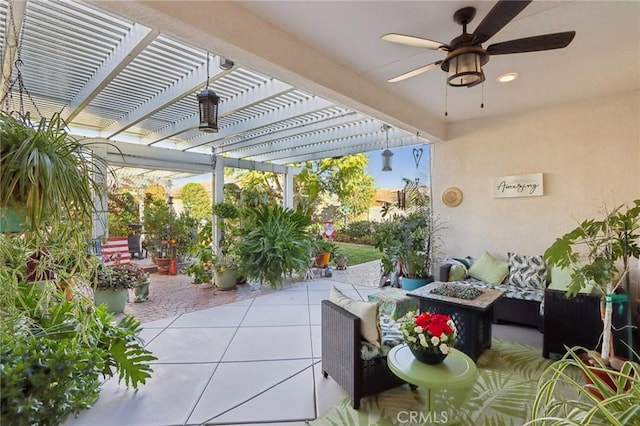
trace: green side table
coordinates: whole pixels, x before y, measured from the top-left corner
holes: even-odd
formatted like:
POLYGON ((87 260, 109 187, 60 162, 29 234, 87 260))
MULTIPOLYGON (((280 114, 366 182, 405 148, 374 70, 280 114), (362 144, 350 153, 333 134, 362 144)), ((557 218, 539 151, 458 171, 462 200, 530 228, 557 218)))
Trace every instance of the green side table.
POLYGON ((435 399, 435 392, 443 390, 452 391, 454 408, 460 405, 467 393, 475 383, 477 376, 477 367, 471 358, 459 350, 452 348, 449 354, 441 364, 431 365, 420 362, 413 355, 407 345, 401 345, 393 348, 389 353, 387 359, 388 365, 391 371, 400 378, 425 390, 427 399, 424 417, 438 424, 450 424, 455 423, 453 410, 436 410, 435 399))

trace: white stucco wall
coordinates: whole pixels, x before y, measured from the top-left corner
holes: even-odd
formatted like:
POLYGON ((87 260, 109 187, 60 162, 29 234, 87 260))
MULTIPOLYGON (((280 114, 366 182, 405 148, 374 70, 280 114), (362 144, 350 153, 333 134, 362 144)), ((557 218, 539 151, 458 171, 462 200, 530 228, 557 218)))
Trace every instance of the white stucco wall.
POLYGON ((476 259, 484 249, 505 260, 509 251, 527 255, 541 254, 557 237, 574 228, 580 220, 595 216, 603 206, 611 207, 640 198, 640 91, 612 97, 600 98, 504 117, 469 121, 451 125, 450 140, 433 145, 432 186, 435 216, 447 227, 442 233, 442 256, 472 255, 476 259), (493 178, 532 173, 544 173, 544 197, 493 199, 492 190, 493 178), (448 207, 441 202, 442 192, 449 187, 459 187, 463 194, 463 202, 457 207, 448 207))

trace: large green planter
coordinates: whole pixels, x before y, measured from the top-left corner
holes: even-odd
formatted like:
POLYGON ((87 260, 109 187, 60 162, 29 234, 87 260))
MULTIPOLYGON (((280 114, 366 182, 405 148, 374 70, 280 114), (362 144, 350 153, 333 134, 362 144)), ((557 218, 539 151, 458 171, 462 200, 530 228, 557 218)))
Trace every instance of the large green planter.
POLYGON ((24 209, 5 207, 0 206, 0 233, 18 233, 22 231, 24 227, 24 222, 26 218, 26 212, 24 209))
POLYGON ((114 290, 116 291, 110 290, 94 289, 94 301, 97 307, 102 304, 107 305, 107 310, 112 313, 123 313, 127 300, 128 296, 128 289, 114 290))
POLYGON ((215 286, 221 290, 230 290, 236 287, 236 283, 237 273, 233 270, 228 269, 221 273, 215 272, 215 286))

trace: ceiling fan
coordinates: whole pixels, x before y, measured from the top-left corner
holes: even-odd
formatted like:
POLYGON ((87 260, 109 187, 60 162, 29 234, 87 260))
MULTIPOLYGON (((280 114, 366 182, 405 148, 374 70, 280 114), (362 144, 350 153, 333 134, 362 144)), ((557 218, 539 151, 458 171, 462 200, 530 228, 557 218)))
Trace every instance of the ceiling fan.
POLYGON ((453 17, 454 21, 463 27, 462 34, 454 39, 448 44, 424 38, 394 33, 383 35, 381 39, 387 41, 413 47, 417 47, 448 52, 446 58, 418 68, 390 79, 387 82, 397 82, 416 76, 439 66, 444 71, 448 73, 447 81, 449 85, 457 87, 472 87, 483 82, 485 78, 482 68, 489 60, 489 56, 517 53, 549 50, 563 48, 569 45, 575 36, 575 31, 547 34, 507 41, 490 45, 486 49, 482 48, 482 43, 486 42, 519 14, 533 0, 518 1, 500 0, 493 7, 472 34, 467 32, 467 26, 472 20, 476 13, 476 9, 472 7, 466 7, 456 11, 453 17))

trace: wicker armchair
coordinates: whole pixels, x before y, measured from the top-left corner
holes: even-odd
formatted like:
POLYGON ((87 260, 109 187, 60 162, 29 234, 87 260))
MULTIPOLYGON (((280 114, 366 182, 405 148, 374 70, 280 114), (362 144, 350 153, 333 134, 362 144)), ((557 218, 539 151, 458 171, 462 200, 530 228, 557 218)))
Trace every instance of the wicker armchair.
POLYGON ((358 409, 360 405, 360 399, 401 385, 405 383, 391 372, 388 367, 386 358, 379 357, 371 360, 361 360, 361 345, 360 318, 328 300, 323 300, 321 308, 322 312, 322 368, 324 378, 330 376, 349 394, 353 408, 358 409))

